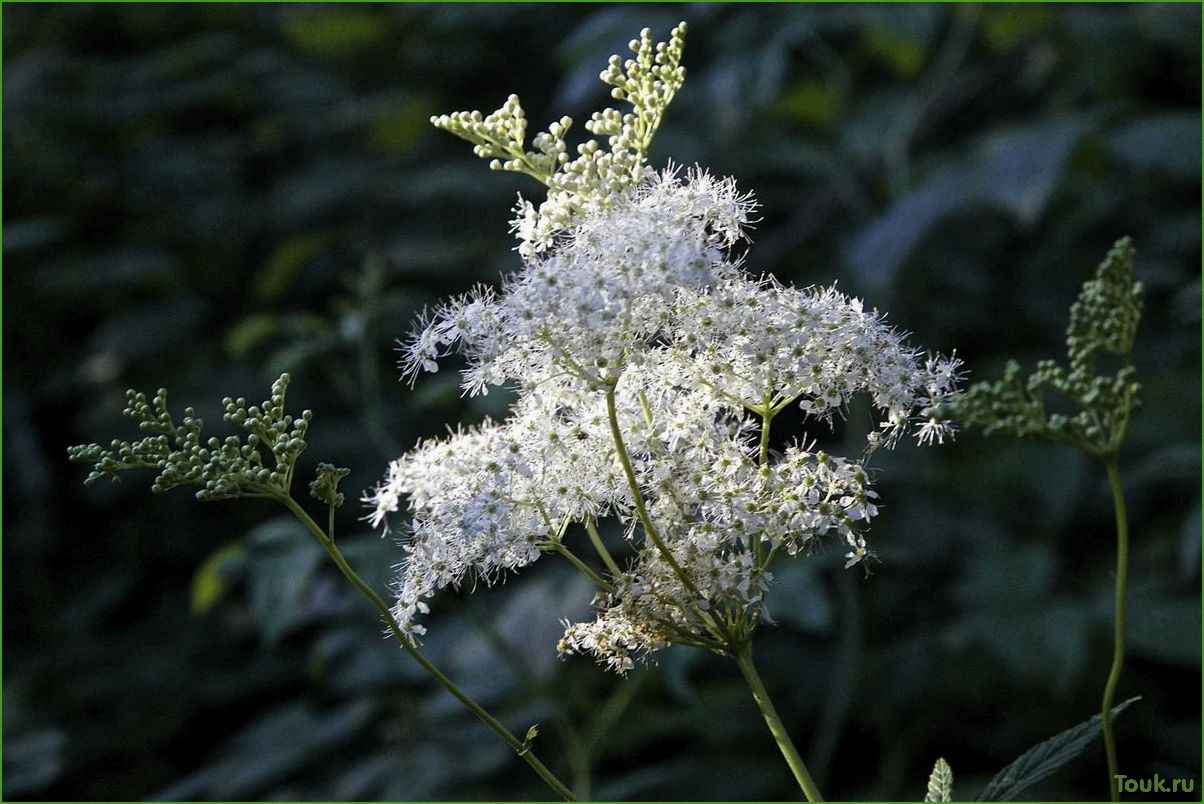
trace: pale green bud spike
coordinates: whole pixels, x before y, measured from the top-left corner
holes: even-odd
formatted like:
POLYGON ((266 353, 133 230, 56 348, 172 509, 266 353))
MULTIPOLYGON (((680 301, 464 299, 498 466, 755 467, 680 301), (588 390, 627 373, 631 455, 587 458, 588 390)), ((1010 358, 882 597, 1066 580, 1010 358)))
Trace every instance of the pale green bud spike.
POLYGON ((558 232, 570 226, 574 217, 584 210, 607 206, 616 194, 639 182, 645 173, 647 152, 668 106, 686 78, 681 62, 686 28, 684 21, 672 30, 668 42, 654 43, 649 28, 628 44, 636 58, 612 56, 599 78, 611 87, 611 98, 631 104, 633 113, 624 115, 612 107, 593 114, 584 127, 590 134, 607 137, 606 147, 591 139, 571 151, 564 138, 574 122, 566 115, 532 138, 530 150, 525 142, 526 118, 518 97, 512 94, 501 108, 486 117, 477 111, 432 116, 431 124, 472 143, 474 154, 488 161, 490 169, 524 173, 549 187, 548 199, 537 207, 522 201, 514 226, 522 241, 521 251, 528 256, 547 247, 558 232))

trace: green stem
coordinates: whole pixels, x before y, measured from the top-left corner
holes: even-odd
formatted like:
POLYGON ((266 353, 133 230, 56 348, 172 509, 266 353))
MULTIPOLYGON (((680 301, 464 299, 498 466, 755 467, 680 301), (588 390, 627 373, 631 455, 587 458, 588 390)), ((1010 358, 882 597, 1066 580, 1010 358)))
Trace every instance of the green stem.
POLYGON ((1118 685, 1125 657, 1126 613, 1126 585, 1128 565, 1128 528, 1124 493, 1119 471, 1118 460, 1114 454, 1105 460, 1114 503, 1117 538, 1117 559, 1115 577, 1114 643, 1112 663, 1104 691, 1101 713, 1109 776, 1109 787, 1112 801, 1119 801, 1119 792, 1114 781, 1118 773, 1117 753, 1112 721, 1113 702, 1118 685))
POLYGON ((768 472, 769 456, 769 448, 771 427, 773 418, 775 414, 770 408, 768 394, 761 414, 762 422, 759 455, 759 467, 763 473, 768 472))
POLYGON ((314 536, 330 556, 338 568, 351 584, 378 609, 399 645, 414 658, 425 671, 508 744, 552 789, 566 801, 576 801, 574 794, 532 752, 529 744, 517 737, 459 688, 418 650, 402 632, 390 608, 380 597, 350 566, 331 538, 327 534, 291 496, 281 494, 277 498, 314 536))
MULTIPOLYGON (((771 395, 767 393, 764 400, 761 415, 762 421, 759 454, 759 470, 764 477, 769 475, 769 448, 771 429, 774 414, 770 409, 771 395)), ((763 567, 762 561, 764 549, 761 534, 754 534, 752 546, 757 567, 763 567)))
POLYGON ((622 435, 618 420, 616 398, 617 381, 612 381, 606 395, 609 424, 617 455, 623 468, 639 519, 647 536, 670 567, 687 592, 692 596, 695 602, 690 607, 715 635, 726 640, 730 635, 726 628, 697 603, 703 599, 696 586, 682 568, 660 535, 649 515, 627 450, 622 435))
POLYGON ((594 752, 627 710, 650 674, 649 673, 636 674, 618 686, 601 707, 592 710, 596 713, 588 728, 585 741, 587 751, 594 752))
POLYGON ((746 643, 734 656, 740 668, 765 721, 781 752, 807 799, 812 802, 820 802, 824 800, 785 728, 755 668, 752 657, 751 646, 746 643))
POLYGON ((554 717, 564 747, 567 755, 572 774, 574 794, 582 801, 590 801, 592 777, 592 757, 584 738, 571 721, 562 711, 557 710, 554 717))
POLYGON ((553 542, 550 548, 565 558, 579 571, 592 582, 608 593, 614 593, 614 586, 603 578, 564 545, 558 542, 553 542))
POLYGON ((593 547, 612 574, 617 579, 623 575, 615 560, 606 547, 592 519, 585 519, 585 526, 593 547))
POLYGON ((646 395, 643 390, 640 390, 637 395, 645 420, 650 432, 650 435, 654 435, 654 421, 652 411, 646 395))
POLYGON ((661 538, 649 515, 624 442, 618 420, 616 400, 616 384, 612 383, 607 391, 606 400, 610 428, 617 455, 623 468, 632 495, 638 518, 649 538, 664 558, 680 582, 696 598, 700 598, 698 591, 661 538))

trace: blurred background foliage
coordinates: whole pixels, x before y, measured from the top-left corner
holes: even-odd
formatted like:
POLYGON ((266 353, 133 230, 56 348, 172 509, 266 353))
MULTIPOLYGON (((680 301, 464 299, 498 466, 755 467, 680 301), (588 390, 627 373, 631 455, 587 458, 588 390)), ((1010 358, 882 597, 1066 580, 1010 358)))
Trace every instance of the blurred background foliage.
MULTIPOLYGON (((654 162, 702 163, 756 191, 765 208, 747 264, 800 284, 837 282, 886 311, 925 347, 958 351, 975 378, 997 377, 1005 359, 1059 355, 1069 302, 1117 236, 1133 235, 1148 299, 1136 356, 1147 399, 1122 457, 1133 525, 1131 655, 1119 696, 1144 696, 1117 723, 1123 773, 1200 777, 1200 10, 1198 6, 736 6, 24 5, 3 5, 4 509, 4 798, 336 799, 547 798, 530 771, 382 637, 373 614, 290 521, 256 502, 197 505, 186 491, 151 499, 148 477, 86 491, 63 452, 70 443, 132 434, 120 415, 125 387, 162 387, 217 423, 221 396, 261 394, 280 370, 294 374, 293 404, 317 413, 308 457, 352 466, 351 491, 371 486, 401 449, 451 423, 501 412, 504 394, 461 400, 453 371, 399 385, 391 345, 425 304, 517 266, 506 224, 519 178, 489 173, 464 145, 428 126, 431 113, 494 106, 517 91, 537 125, 567 113, 580 120, 605 102, 597 71, 638 29, 689 20, 688 79, 653 148, 654 162)), ((762 630, 758 663, 829 798, 919 800, 935 757, 951 761, 962 798, 1028 747, 1095 712, 1110 655, 1112 515, 1102 468, 1062 447, 965 436, 941 449, 901 448, 876 460, 884 510, 871 536, 881 560, 870 577, 840 569, 839 550, 782 569, 770 600, 779 627, 762 630)), ((540 722, 539 752, 584 794, 605 799, 774 799, 798 795, 733 667, 717 658, 675 647, 625 680, 553 653, 560 618, 585 615, 589 595, 565 568, 547 560, 496 589, 439 599, 426 645, 430 656, 517 732, 540 722)), ((368 531, 350 504, 339 522, 349 557, 382 590, 401 549, 368 531)), ((1030 792, 1042 799, 1106 797, 1102 746, 1030 792)))

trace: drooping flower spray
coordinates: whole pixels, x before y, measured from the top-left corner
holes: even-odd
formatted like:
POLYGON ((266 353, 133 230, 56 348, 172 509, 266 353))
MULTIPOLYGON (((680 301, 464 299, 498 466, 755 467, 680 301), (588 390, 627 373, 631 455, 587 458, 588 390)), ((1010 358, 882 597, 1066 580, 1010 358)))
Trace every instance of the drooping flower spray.
POLYGON ((922 443, 941 442, 953 429, 937 412, 956 393, 958 361, 914 349, 874 311, 832 289, 800 289, 746 273, 736 252, 757 209, 753 197, 702 169, 649 168, 646 151, 685 75, 681 62, 685 23, 657 45, 647 30, 631 43, 632 59, 612 58, 601 78, 630 109, 595 112, 585 129, 607 141, 588 140, 571 156, 564 138, 573 121, 564 117, 526 145, 526 117, 515 95, 494 113, 464 112, 433 118, 434 125, 468 140, 493 169, 524 173, 548 186, 540 205, 520 198, 513 224, 524 264, 497 289, 482 287, 448 301, 421 319, 403 348, 402 369, 411 379, 453 352, 464 357, 463 389, 473 395, 503 384, 518 394, 507 417, 422 443, 392 464, 384 480, 367 498, 373 523, 386 526, 395 512, 407 511, 406 559, 397 582, 393 617, 407 640, 419 640, 432 595, 470 579, 488 582, 552 552, 564 557, 596 586, 594 620, 567 624, 558 648, 562 655, 587 654, 620 674, 671 643, 701 648, 735 659, 794 777, 810 800, 822 799, 753 665, 752 642, 776 559, 807 554, 825 537, 840 539, 850 567, 869 555, 863 529, 878 511, 863 459, 829 455, 805 441, 770 449, 774 417, 795 405, 812 421, 829 423, 855 394, 866 394, 879 415, 866 440, 866 455, 910 432, 922 443), (598 527, 606 519, 619 521, 629 544, 620 561, 607 547, 598 527))

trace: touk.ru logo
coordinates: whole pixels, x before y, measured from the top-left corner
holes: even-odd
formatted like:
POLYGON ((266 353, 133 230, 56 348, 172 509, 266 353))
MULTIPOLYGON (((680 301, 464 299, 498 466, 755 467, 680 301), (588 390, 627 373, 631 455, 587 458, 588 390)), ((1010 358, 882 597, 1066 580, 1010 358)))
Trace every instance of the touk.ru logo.
POLYGON ((1185 779, 1181 778, 1167 779, 1155 773, 1152 778, 1137 779, 1121 774, 1116 774, 1113 778, 1118 793, 1156 793, 1169 794, 1182 792, 1189 793, 1194 792, 1194 779, 1185 779))

